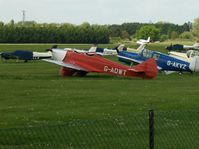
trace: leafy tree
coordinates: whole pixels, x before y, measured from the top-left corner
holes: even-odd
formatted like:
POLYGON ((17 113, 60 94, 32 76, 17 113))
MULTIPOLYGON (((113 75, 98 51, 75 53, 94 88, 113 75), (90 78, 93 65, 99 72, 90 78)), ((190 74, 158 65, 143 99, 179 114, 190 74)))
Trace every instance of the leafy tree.
POLYGON ((4 25, 4 23, 0 21, 0 27, 3 27, 4 25))
POLYGON ((160 30, 155 27, 156 26, 151 25, 148 25, 141 27, 140 30, 139 29, 136 33, 136 37, 139 39, 141 38, 148 39, 146 38, 151 37, 151 41, 156 41, 160 39, 160 30))
POLYGON ((120 36, 122 40, 123 39, 127 39, 131 40, 129 33, 126 31, 122 31, 120 36))
POLYGON ((122 31, 121 30, 121 26, 119 25, 111 25, 110 27, 109 25, 109 29, 108 27, 110 37, 119 37, 120 36, 122 31))
POLYGON ((172 31, 170 34, 170 38, 173 39, 175 39, 179 37, 178 33, 176 31, 172 31))
POLYGON ((146 24, 136 23, 124 23, 121 25, 121 29, 122 31, 126 31, 130 34, 128 35, 134 35, 138 29, 139 29, 146 24))
POLYGON ((9 22, 9 24, 7 25, 14 26, 15 24, 15 23, 13 19, 9 22))
POLYGON ((160 37, 160 41, 164 41, 170 38, 168 37, 170 36, 163 34, 165 35, 161 35, 160 37))
POLYGON ((97 43, 108 43, 109 41, 109 33, 107 27, 108 26, 96 25, 91 25, 88 23, 84 23, 80 25, 77 26, 72 24, 67 23, 63 24, 58 24, 54 23, 48 24, 47 23, 39 24, 33 21, 26 22, 23 24, 20 22, 16 23, 14 23, 13 19, 9 24, 0 23, 0 43, 92 43, 96 42, 97 43))
POLYGON ((192 26, 192 34, 197 37, 199 37, 199 18, 196 18, 193 23, 192 26))

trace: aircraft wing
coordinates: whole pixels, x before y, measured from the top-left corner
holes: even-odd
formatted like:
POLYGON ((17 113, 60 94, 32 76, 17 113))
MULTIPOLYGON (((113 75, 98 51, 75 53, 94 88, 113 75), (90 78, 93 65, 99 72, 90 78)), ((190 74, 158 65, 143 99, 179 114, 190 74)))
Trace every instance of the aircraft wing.
POLYGON ((50 59, 41 59, 44 61, 52 63, 59 65, 63 67, 71 68, 72 69, 84 71, 89 71, 85 69, 76 65, 70 63, 66 63, 54 60, 50 59))
MULTIPOLYGON (((123 56, 118 55, 118 57, 124 59, 137 63, 139 63, 139 64, 143 62, 142 60, 138 60, 130 58, 123 56)), ((157 65, 158 70, 162 70, 162 67, 161 67, 157 65)))
POLYGON ((194 48, 194 46, 184 45, 183 48, 186 49, 190 49, 194 48))
POLYGON ((143 61, 130 58, 129 58, 125 56, 118 55, 118 57, 124 59, 138 63, 142 63, 143 61))
POLYGON ((176 52, 175 51, 171 51, 170 53, 169 51, 169 55, 175 58, 189 62, 190 62, 190 59, 188 58, 186 53, 176 52))

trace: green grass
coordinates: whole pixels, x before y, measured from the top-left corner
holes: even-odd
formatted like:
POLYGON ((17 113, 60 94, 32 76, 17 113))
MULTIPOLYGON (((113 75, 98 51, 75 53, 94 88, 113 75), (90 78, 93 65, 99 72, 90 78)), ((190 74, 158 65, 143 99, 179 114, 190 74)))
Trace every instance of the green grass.
MULTIPOLYGON (((166 75, 160 74, 154 80, 144 80, 137 78, 125 78, 109 76, 101 74, 90 74, 85 77, 69 77, 63 78, 58 75, 59 67, 42 61, 33 61, 26 63, 20 62, 16 63, 14 60, 0 63, 0 133, 5 135, 8 134, 15 140, 7 146, 3 145, 5 138, 0 138, 0 148, 11 148, 18 144, 18 147, 24 147, 32 140, 33 145, 45 143, 44 145, 54 142, 64 147, 87 148, 114 148, 122 144, 121 148, 147 148, 148 134, 148 126, 147 113, 149 109, 154 109, 157 113, 159 123, 155 123, 158 128, 157 137, 158 147, 163 148, 181 148, 174 145, 183 143, 186 147, 193 143, 188 142, 177 139, 174 143, 170 143, 170 147, 165 141, 178 138, 190 133, 189 124, 187 127, 185 120, 198 123, 197 114, 188 111, 198 111, 199 107, 198 94, 199 96, 199 73, 192 74, 186 73, 181 75, 177 74, 166 75), (182 123, 183 125, 174 127, 172 122, 182 123), (55 139, 55 135, 62 139, 59 141, 55 139), (64 137, 70 141, 64 143, 64 137), (177 111, 177 114, 172 115, 173 111, 177 111), (14 133, 21 132, 21 135, 14 133), (169 123, 165 127, 165 122, 169 123), (31 136, 31 131, 35 134, 31 136), (47 130, 48 134, 43 131, 47 130), (101 142, 105 143, 100 146, 101 142), (14 129, 19 127, 19 130, 14 129)), ((49 45, 0 45, 0 51, 6 49, 9 51, 16 48, 31 49, 39 49, 39 51, 49 47, 49 45)), ((190 132, 196 133, 189 139, 194 140, 197 145, 199 139, 197 133, 199 129, 198 125, 191 125, 194 130, 190 132)), ((153 46, 160 50, 164 50, 164 45, 159 44, 153 46)), ((76 45, 79 48, 86 48, 91 45, 76 45)), ((60 45, 70 47, 75 45, 60 45)), ((101 45, 105 47, 110 45, 101 45)))

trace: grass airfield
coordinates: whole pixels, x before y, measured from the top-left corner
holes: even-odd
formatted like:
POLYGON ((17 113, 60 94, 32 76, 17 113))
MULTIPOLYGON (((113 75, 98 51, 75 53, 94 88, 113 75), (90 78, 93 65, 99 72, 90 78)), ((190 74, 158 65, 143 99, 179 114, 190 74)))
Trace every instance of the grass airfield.
MULTIPOLYGON (((188 111, 198 111, 199 107, 198 94, 199 96, 199 74, 197 73, 192 74, 186 73, 180 75, 176 73, 169 75, 159 74, 154 80, 144 80, 137 78, 125 78, 110 76, 102 74, 89 74, 85 77, 69 77, 63 78, 58 75, 59 70, 59 66, 41 61, 31 61, 25 64, 21 61, 17 63, 13 60, 5 62, 1 61, 0 66, 0 130, 16 128, 33 127, 46 126, 63 124, 69 121, 75 120, 85 121, 89 120, 94 121, 103 121, 103 125, 100 124, 100 129, 113 129, 111 125, 105 123, 106 120, 119 118, 124 119, 129 116, 134 115, 144 114, 144 116, 140 118, 142 125, 147 126, 142 133, 146 132, 146 134, 141 134, 140 138, 143 138, 147 141, 148 132, 147 131, 148 126, 147 113, 149 109, 153 109, 158 112, 179 111, 182 115, 179 116, 186 116, 188 111)), ((31 45, 16 45, 2 44, 0 47, 0 51, 11 51, 14 49, 23 49, 41 51, 50 47, 50 45, 35 44, 31 45)), ((60 45, 61 48, 66 47, 87 48, 91 45, 60 45)), ((164 52, 164 45, 159 44, 150 46, 148 48, 154 48, 164 52)), ((136 125, 136 120, 128 117, 128 120, 133 127, 136 125)), ((112 144, 119 142, 128 143, 126 139, 122 137, 121 141, 113 140, 112 144)), ((198 123, 198 118, 190 114, 189 116, 194 122, 198 123)), ((174 121, 177 120, 175 116, 169 118, 174 121)), ((176 117, 179 121, 183 120, 183 117, 176 117)), ((135 148, 139 148, 144 144, 138 144, 135 148)), ((101 45, 104 47, 110 47, 113 45, 101 45)), ((165 132, 165 128, 160 128, 161 132, 165 132)), ((171 143, 173 149, 177 143, 171 143)), ((137 129, 143 128, 140 125, 137 129)), ((156 141, 161 143, 161 139, 156 141)), ((199 144, 198 139, 195 143, 199 144)), ((171 133, 167 139, 170 139, 171 133)), ((97 148, 98 148, 98 145, 93 145, 97 148)), ((184 133, 188 134, 189 130, 184 133)), ((199 126, 195 127, 199 130, 199 126)), ((191 147, 187 143, 187 147, 191 147)))

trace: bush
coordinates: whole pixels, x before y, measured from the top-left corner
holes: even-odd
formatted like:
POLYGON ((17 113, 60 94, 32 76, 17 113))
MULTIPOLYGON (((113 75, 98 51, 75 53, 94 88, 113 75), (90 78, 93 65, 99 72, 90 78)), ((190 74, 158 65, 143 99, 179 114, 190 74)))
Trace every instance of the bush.
POLYGON ((176 31, 172 31, 170 34, 170 39, 175 39, 179 37, 178 33, 176 31))
POLYGON ((185 39, 193 39, 193 36, 191 32, 182 32, 184 33, 180 34, 180 38, 185 39))
POLYGON ((164 34, 165 35, 161 35, 160 40, 160 41, 164 41, 169 39, 169 36, 164 34))

